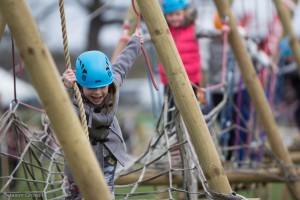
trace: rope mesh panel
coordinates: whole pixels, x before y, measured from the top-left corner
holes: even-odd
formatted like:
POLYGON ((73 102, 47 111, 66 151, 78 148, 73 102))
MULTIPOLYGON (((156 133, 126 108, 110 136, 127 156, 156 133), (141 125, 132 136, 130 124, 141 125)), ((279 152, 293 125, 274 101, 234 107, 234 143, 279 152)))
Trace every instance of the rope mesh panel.
MULTIPOLYGON (((1 170, 1 179, 0 183, 1 187, 1 199, 4 198, 9 199, 12 197, 32 197, 32 199, 45 199, 62 198, 65 194, 64 184, 65 186, 63 167, 64 169, 64 156, 59 145, 56 141, 48 122, 43 121, 41 125, 44 130, 34 130, 23 123, 16 113, 17 108, 6 111, 3 115, 0 120, 1 170)), ((42 113, 44 120, 46 116, 42 113)))

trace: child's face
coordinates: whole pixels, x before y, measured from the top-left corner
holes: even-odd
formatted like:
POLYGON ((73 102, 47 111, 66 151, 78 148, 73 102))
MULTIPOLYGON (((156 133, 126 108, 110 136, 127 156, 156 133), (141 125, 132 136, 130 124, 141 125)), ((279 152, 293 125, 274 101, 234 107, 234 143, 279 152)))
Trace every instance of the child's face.
POLYGON ((165 15, 166 17, 167 23, 168 21, 169 26, 176 28, 177 28, 183 25, 185 18, 185 10, 183 9, 181 9, 167 14, 165 15))
POLYGON ((104 86, 106 87, 94 88, 84 88, 83 86, 83 93, 86 98, 92 103, 95 105, 100 105, 103 101, 104 100, 108 93, 108 86, 104 86))

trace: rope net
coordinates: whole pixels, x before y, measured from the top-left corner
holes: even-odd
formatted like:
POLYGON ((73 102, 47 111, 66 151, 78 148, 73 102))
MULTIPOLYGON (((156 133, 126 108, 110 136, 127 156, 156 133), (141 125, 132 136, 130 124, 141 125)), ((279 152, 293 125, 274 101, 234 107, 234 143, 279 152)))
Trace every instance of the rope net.
MULTIPOLYGON (((132 180, 137 179, 133 182, 122 185, 116 185, 115 188, 126 188, 130 191, 125 194, 116 194, 117 198, 119 196, 125 199, 127 199, 133 196, 139 196, 139 198, 144 198, 151 194, 159 195, 156 197, 171 199, 177 199, 178 195, 191 196, 204 196, 204 191, 198 193, 198 186, 197 175, 202 171, 194 156, 193 151, 187 138, 187 135, 179 135, 177 129, 185 130, 185 128, 177 110, 172 123, 168 125, 163 122, 165 117, 162 112, 156 128, 155 135, 150 142, 148 147, 144 154, 127 168, 120 171, 118 175, 121 183, 122 181, 122 177, 132 176, 132 180), (148 184, 151 182, 164 183, 157 188, 153 186, 152 191, 142 192, 140 190, 141 185, 148 184), (184 183, 184 185, 178 184, 178 182, 184 183), (177 122, 177 126, 175 126, 175 121, 177 122)), ((172 108, 175 113, 175 107, 172 108)))
MULTIPOLYGON (((231 194, 227 195, 215 193, 209 190, 206 181, 191 144, 184 124, 176 107, 168 107, 169 102, 174 100, 166 98, 166 102, 158 121, 155 134, 150 142, 147 150, 137 159, 136 159, 125 168, 120 168, 116 175, 116 199, 122 199, 141 198, 176 199, 180 198, 187 199, 197 199, 200 197, 207 197, 210 199, 241 199, 240 197, 231 194), (169 114, 173 117, 170 122, 165 122, 169 114), (148 186, 146 192, 144 186, 148 186), (126 193, 122 192, 117 191, 126 191, 126 193), (124 181, 121 177, 125 177, 124 181)), ((63 199, 66 195, 65 190, 67 186, 67 182, 64 177, 63 166, 64 168, 64 155, 52 132, 49 121, 45 113, 34 109, 35 115, 40 115, 41 119, 41 131, 36 127, 31 127, 24 123, 18 113, 21 106, 17 103, 4 113, 0 120, 1 140, 1 168, 2 172, 1 179, 1 195, 7 199, 20 195, 30 197, 33 199, 63 199)), ((32 108, 26 107, 27 111, 31 112, 32 108)))
POLYGON ((159 117, 154 134, 145 153, 125 168, 121 169, 118 173, 115 188, 122 188, 127 193, 116 193, 116 198, 129 199, 135 197, 141 199, 151 198, 162 199, 197 199, 201 198, 210 199, 243 199, 243 197, 236 194, 223 194, 217 193, 209 189, 206 179, 203 173, 190 139, 184 123, 171 95, 165 95, 164 104, 159 117), (147 192, 143 191, 145 186, 154 185, 154 187, 147 188, 147 192))
POLYGON ((44 130, 38 130, 23 123, 22 119, 18 116, 19 104, 17 104, 12 108, 8 109, 3 115, 0 120, 1 170, 1 199, 12 199, 15 197, 30 197, 33 199, 50 199, 63 197, 65 193, 64 186, 64 173, 63 169, 64 165, 64 156, 60 147, 56 140, 50 127, 50 122, 45 114, 46 113, 40 113, 41 119, 41 126, 44 130))

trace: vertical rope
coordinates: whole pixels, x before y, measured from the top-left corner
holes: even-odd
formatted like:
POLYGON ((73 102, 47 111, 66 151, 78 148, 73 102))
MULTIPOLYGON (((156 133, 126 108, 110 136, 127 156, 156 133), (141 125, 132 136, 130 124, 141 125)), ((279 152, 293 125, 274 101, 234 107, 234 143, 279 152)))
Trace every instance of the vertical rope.
MULTIPOLYGON (((67 69, 71 69, 70 54, 69 56, 68 42, 67 38, 66 23, 64 9, 64 0, 59 0, 60 15, 61 19, 62 35, 63 39, 64 53, 66 64, 67 69)), ((76 99, 78 103, 80 113, 80 117, 83 128, 86 135, 88 138, 88 130, 85 112, 80 91, 76 83, 75 85, 74 83, 73 88, 75 92, 76 99)))

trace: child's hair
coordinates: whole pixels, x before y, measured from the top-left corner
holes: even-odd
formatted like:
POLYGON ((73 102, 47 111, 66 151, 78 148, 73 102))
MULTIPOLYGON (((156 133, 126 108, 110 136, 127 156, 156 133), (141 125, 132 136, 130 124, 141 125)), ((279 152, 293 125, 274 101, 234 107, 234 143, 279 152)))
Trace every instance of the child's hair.
POLYGON ((106 97, 105 102, 106 100, 106 104, 109 108, 111 106, 110 103, 113 105, 114 105, 116 100, 117 85, 114 80, 109 86, 109 92, 108 90, 109 95, 113 95, 111 99, 112 99, 112 102, 109 102, 110 98, 106 97))
POLYGON ((186 18, 184 26, 188 26, 194 23, 195 23, 195 21, 197 17, 197 9, 194 7, 190 6, 186 8, 185 18, 186 16, 186 18))

